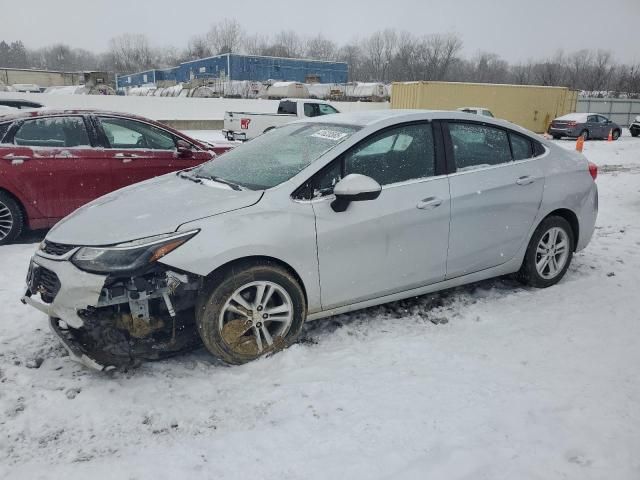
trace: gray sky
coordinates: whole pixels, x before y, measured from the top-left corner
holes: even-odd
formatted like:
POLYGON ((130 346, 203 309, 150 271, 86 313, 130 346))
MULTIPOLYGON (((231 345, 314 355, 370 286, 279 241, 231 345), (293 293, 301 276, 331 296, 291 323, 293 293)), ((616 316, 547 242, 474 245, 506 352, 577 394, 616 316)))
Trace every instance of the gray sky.
POLYGON ((145 33, 156 46, 172 45, 183 48, 191 36, 206 32, 211 24, 226 16, 235 16, 249 33, 269 34, 284 29, 292 29, 302 34, 314 35, 319 33, 339 43, 366 36, 376 30, 387 28, 409 31, 416 34, 455 32, 464 40, 464 55, 471 56, 480 50, 494 52, 511 62, 549 56, 561 48, 568 52, 582 48, 607 49, 614 52, 616 60, 627 63, 640 61, 638 38, 640 34, 640 0, 532 0, 369 0, 365 1, 331 0, 243 0, 153 0, 0 0, 0 39, 11 41, 21 39, 30 49, 60 42, 95 51, 106 51, 109 38, 124 33, 145 33))

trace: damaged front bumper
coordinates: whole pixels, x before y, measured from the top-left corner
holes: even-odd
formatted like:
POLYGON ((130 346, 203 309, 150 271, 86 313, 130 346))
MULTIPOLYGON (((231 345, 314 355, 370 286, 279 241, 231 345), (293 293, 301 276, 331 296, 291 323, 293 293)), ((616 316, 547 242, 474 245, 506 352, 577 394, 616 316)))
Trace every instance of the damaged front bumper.
POLYGON ((104 371, 138 364, 142 360, 153 360, 163 358, 199 346, 200 342, 195 325, 194 309, 197 292, 201 286, 201 278, 187 273, 172 271, 160 264, 151 265, 143 271, 118 276, 100 275, 85 272, 76 267, 70 260, 76 248, 58 257, 39 250, 32 259, 27 277, 27 284, 22 301, 47 315, 53 332, 60 340, 73 360, 93 369, 104 371))
POLYGON ((60 341, 67 351, 71 359, 84 365, 85 366, 98 371, 109 371, 115 369, 117 365, 103 365, 83 351, 82 347, 73 336, 70 329, 60 320, 49 316, 50 329, 60 341))

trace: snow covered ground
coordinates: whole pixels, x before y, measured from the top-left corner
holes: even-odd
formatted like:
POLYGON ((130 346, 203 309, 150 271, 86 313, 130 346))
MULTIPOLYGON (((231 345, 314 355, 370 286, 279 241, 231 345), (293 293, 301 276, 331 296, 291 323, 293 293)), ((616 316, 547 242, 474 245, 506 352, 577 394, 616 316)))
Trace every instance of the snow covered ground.
MULTIPOLYGON (((283 352, 245 366, 228 367, 215 363, 202 351, 110 376, 92 372, 70 361, 48 331, 44 316, 18 302, 33 243, 0 247, 0 478, 135 479, 238 478, 321 479, 433 478, 440 479, 640 479, 640 294, 640 141, 627 135, 617 142, 588 141, 584 153, 600 166, 600 213, 596 232, 590 246, 578 255, 563 282, 544 291, 524 287, 509 279, 498 279, 308 324, 303 342, 283 352)), ((559 141, 568 149, 576 142, 559 141)))

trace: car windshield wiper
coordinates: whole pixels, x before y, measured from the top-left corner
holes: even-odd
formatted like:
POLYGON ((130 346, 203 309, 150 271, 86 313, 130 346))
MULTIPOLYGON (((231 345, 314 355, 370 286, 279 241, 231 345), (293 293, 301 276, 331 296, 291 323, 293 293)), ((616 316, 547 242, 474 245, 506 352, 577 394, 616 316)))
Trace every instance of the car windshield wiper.
POLYGON ((196 176, 191 175, 189 172, 181 171, 177 172, 176 171, 177 176, 184 179, 187 179, 196 183, 202 184, 202 179, 196 176))
POLYGON ((233 190, 240 191, 242 190, 241 186, 239 185, 224 179, 211 175, 210 176, 196 175, 195 178, 200 179, 204 179, 209 180, 230 186, 233 190))

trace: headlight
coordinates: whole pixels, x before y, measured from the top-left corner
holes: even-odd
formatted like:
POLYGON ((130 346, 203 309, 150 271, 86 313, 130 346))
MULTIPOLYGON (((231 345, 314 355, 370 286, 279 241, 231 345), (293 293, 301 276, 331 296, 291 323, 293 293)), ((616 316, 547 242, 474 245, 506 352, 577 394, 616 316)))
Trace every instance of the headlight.
POLYGON ((186 242, 199 232, 199 229, 187 232, 163 234, 145 238, 108 247, 82 247, 71 259, 72 263, 82 270, 97 273, 108 273, 132 271, 153 263, 186 242))

